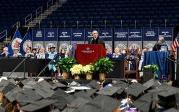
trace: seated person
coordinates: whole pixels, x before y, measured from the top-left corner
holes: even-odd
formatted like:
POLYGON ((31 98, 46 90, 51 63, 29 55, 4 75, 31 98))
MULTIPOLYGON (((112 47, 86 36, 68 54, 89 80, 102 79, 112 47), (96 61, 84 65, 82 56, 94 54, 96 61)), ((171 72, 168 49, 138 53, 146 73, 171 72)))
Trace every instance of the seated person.
POLYGON ((1 52, 1 57, 8 57, 9 56, 8 47, 4 47, 3 50, 2 54, 1 52))
POLYGON ((33 48, 32 50, 32 54, 33 54, 31 58, 37 58, 37 48, 33 48))
POLYGON ((22 55, 19 51, 19 48, 14 48, 13 51, 13 57, 22 57, 22 55))
POLYGON ((153 51, 168 51, 168 47, 166 42, 163 36, 159 36, 159 39, 155 45, 154 44, 153 51))
POLYGON ((29 48, 26 48, 26 52, 25 57, 33 57, 33 53, 31 52, 31 48, 27 47, 29 48))
POLYGON ((45 49, 44 48, 40 48, 39 53, 37 55, 37 59, 45 59, 45 49))
POLYGON ((111 58, 112 58, 113 54, 112 53, 112 48, 108 48, 107 50, 106 48, 106 57, 111 58))
POLYGON ((63 48, 59 51, 59 55, 61 58, 65 58, 68 57, 68 51, 63 48))
POLYGON ((118 57, 122 56, 121 51, 119 47, 116 47, 112 56, 112 58, 120 58, 118 57))

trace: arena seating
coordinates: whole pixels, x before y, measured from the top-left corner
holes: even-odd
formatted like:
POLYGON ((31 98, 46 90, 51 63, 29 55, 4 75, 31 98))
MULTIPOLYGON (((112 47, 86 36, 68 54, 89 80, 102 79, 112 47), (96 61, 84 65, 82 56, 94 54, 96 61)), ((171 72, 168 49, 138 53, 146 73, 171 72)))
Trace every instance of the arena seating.
POLYGON ((0 21, 0 31, 5 30, 3 29, 7 29, 9 28, 13 25, 18 21, 22 22, 22 23, 24 22, 24 18, 29 14, 31 13, 35 13, 35 11, 38 7, 43 6, 45 6, 49 0, 1 0, 0 3, 0 16, 1 14, 0 21))
POLYGON ((134 27, 135 25, 135 19, 137 27, 149 27, 150 25, 150 20, 152 20, 152 27, 156 27, 160 26, 161 27, 165 26, 165 19, 167 22, 167 26, 169 27, 176 26, 179 22, 178 18, 179 14, 178 15, 179 10, 178 6, 179 4, 178 0, 68 0, 65 4, 46 19, 42 21, 41 27, 49 27, 50 25, 56 27, 64 27, 64 20, 65 22, 65 26, 68 27, 77 27, 76 22, 77 21, 79 22, 78 27, 90 27, 91 21, 93 21, 93 27, 105 27, 105 19, 107 27, 120 27, 121 23, 121 20, 123 20, 123 27, 134 27))

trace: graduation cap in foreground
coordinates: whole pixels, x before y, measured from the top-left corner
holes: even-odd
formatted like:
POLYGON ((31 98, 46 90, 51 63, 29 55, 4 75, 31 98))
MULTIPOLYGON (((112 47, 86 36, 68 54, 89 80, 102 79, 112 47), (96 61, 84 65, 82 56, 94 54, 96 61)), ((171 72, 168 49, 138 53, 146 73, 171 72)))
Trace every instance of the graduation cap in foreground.
POLYGON ((29 104, 25 106, 24 106, 20 108, 24 111, 31 112, 37 111, 44 108, 49 106, 56 102, 55 100, 46 99, 42 99, 42 100, 32 102, 29 104))
POLYGON ((130 85, 125 91, 126 93, 135 97, 137 97, 144 92, 144 91, 148 88, 139 83, 134 83, 130 85))
POLYGON ((96 93, 98 94, 111 96, 115 94, 116 92, 117 94, 117 91, 121 88, 115 87, 108 87, 104 88, 96 93))
POLYGON ((168 109, 162 112, 179 112, 179 110, 178 110, 174 108, 169 108, 171 109, 168 109))
POLYGON ((20 103, 20 105, 27 105, 28 103, 42 99, 42 96, 41 96, 34 91, 35 90, 29 89, 25 89, 17 93, 16 97, 16 101, 20 103))
POLYGON ((8 81, 4 80, 2 80, 0 84, 0 91, 1 91, 5 94, 13 89, 17 87, 16 85, 8 81))
POLYGON ((160 91, 158 93, 159 105, 160 105, 166 108, 170 108, 175 106, 176 104, 176 96, 175 96, 178 92, 179 94, 179 89, 165 84, 162 84, 159 88, 160 91))
POLYGON ((69 104, 67 106, 62 112, 75 112, 75 110, 77 110, 80 106, 84 106, 85 104, 89 102, 89 100, 79 97, 74 100, 69 104))
POLYGON ((22 89, 18 87, 15 88, 5 94, 5 97, 11 102, 15 101, 16 99, 17 94, 21 91, 22 91, 22 89))
POLYGON ((35 92, 42 96, 43 98, 47 98, 52 96, 54 93, 54 92, 51 88, 50 89, 48 85, 47 88, 45 85, 37 84, 33 86, 35 87, 34 88, 35 92))
POLYGON ((96 82, 98 81, 93 80, 91 81, 86 85, 94 89, 100 89, 101 87, 99 83, 96 82))
POLYGON ((139 109, 140 111, 145 112, 150 112, 151 110, 151 109, 155 108, 155 105, 153 105, 153 93, 148 93, 142 96, 138 99, 135 101, 134 102, 132 105, 133 105, 139 109))
POLYGON ((101 112, 112 112, 113 109, 117 107, 118 107, 119 103, 119 101, 108 96, 100 95, 99 95, 93 99, 92 103, 93 103, 97 106, 101 108, 101 112))

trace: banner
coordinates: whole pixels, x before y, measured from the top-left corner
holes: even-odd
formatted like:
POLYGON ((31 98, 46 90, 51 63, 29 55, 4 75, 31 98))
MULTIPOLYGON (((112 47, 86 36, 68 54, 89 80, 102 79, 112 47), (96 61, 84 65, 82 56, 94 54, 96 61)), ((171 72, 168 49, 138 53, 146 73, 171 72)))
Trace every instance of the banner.
POLYGON ((72 31, 71 33, 71 28, 62 28, 58 29, 58 40, 61 41, 71 41, 72 33, 71 35, 72 31))
POLYGON ((92 33, 93 29, 87 28, 85 30, 85 43, 89 43, 87 42, 91 39, 89 38, 92 38, 92 33))
POLYGON ((102 38, 104 40, 105 44, 105 48, 108 50, 112 50, 113 46, 112 47, 113 43, 112 45, 113 39, 113 32, 112 28, 103 28, 99 29, 99 38, 102 38))
POLYGON ((72 29, 72 41, 83 41, 84 43, 85 39, 85 30, 83 29, 72 29))
POLYGON ((48 28, 44 29, 45 34, 44 32, 45 41, 58 41, 58 29, 56 28, 48 28))
POLYGON ((118 48, 122 49, 126 49, 127 45, 128 37, 128 29, 119 28, 115 28, 114 31, 114 48, 118 47, 118 48))
POLYGON ((129 29, 128 43, 128 45, 129 49, 133 49, 142 48, 142 30, 140 29, 129 29))
POLYGON ((171 50, 171 45, 173 37, 173 28, 169 27, 165 27, 167 28, 159 28, 159 35, 163 35, 167 44, 169 50, 171 50))
POLYGON ((33 41, 44 41, 44 29, 32 29, 33 41))
POLYGON ((149 48, 150 51, 151 49, 152 51, 153 47, 158 40, 158 34, 159 36, 158 32, 158 28, 144 28, 143 31, 143 47, 149 48))

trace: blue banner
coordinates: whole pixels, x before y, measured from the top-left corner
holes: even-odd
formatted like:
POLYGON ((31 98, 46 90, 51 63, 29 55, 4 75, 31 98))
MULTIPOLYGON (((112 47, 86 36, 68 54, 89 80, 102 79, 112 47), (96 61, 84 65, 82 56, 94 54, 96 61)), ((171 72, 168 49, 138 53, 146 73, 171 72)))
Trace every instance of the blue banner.
POLYGON ((71 28, 60 28, 62 29, 58 29, 58 40, 61 41, 71 41, 72 34, 71 29, 71 28))
POLYGON ((114 41, 127 41, 128 39, 128 29, 127 29, 118 28, 114 29, 114 41))
POLYGON ((159 28, 159 35, 163 35, 166 41, 172 41, 173 35, 173 28, 166 27, 168 28, 159 28))
POLYGON ((86 29, 85 30, 85 41, 88 41, 91 37, 92 39, 92 33, 93 29, 88 28, 86 29))
POLYGON ((112 28, 101 28, 99 31, 99 37, 103 39, 105 41, 112 41, 113 39, 113 32, 112 28))
POLYGON ((72 41, 84 41, 85 40, 84 35, 85 37, 85 30, 83 29, 72 29, 72 41))
POLYGON ((58 29, 56 28, 47 28, 43 31, 45 32, 44 36, 45 34, 44 38, 45 36, 45 41, 57 41, 58 39, 58 29))
POLYGON ((140 29, 129 29, 129 35, 128 40, 131 41, 141 41, 142 39, 142 30, 140 29))
POLYGON ((32 29, 33 41, 44 41, 44 29, 32 29))
POLYGON ((143 41, 157 41, 158 39, 158 28, 144 28, 143 31, 143 41))

